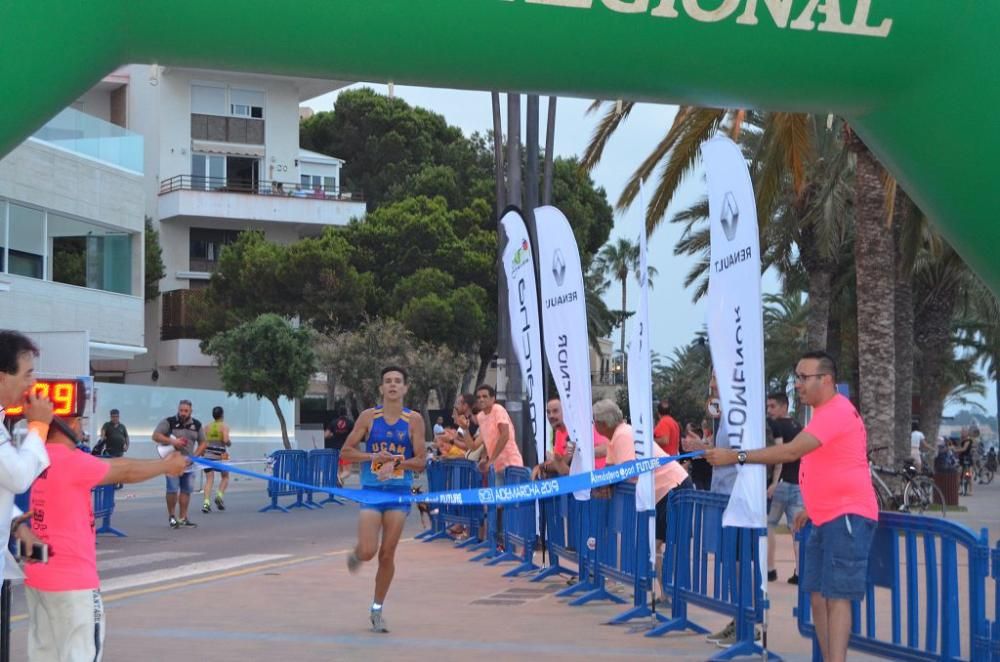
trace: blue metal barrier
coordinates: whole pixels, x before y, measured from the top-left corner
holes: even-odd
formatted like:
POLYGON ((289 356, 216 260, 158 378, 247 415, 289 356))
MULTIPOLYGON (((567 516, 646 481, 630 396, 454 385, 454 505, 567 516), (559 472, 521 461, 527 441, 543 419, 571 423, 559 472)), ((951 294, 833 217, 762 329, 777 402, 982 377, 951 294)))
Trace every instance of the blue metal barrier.
MULTIPOLYGON (((440 509, 437 505, 432 504, 430 508, 430 527, 416 536, 415 539, 422 540, 434 540, 447 537, 443 520, 440 509)), ((425 474, 427 478, 429 493, 444 491, 445 487, 445 472, 441 460, 428 459, 425 469, 425 474)))
MULTIPOLYGON (((767 603, 760 586, 761 568, 757 541, 767 530, 722 527, 722 514, 728 503, 728 495, 692 490, 675 490, 670 493, 666 549, 663 566, 663 587, 671 596, 671 619, 647 632, 645 636, 659 636, 668 632, 690 630, 699 633, 707 633, 706 629, 690 620, 687 606, 694 605, 731 617, 735 621, 737 641, 733 646, 715 655, 711 660, 726 660, 741 656, 759 654, 763 650, 755 641, 756 623, 762 623, 767 603)), ((781 660, 779 656, 769 651, 769 659, 781 660)))
POLYGON ((580 557, 578 550, 581 543, 579 538, 581 525, 580 520, 581 510, 573 495, 565 495, 541 501, 542 514, 545 524, 545 544, 548 554, 548 566, 540 571, 531 581, 540 582, 559 574, 564 574, 573 577, 579 576, 580 557), (562 560, 577 565, 577 571, 560 564, 562 560))
MULTIPOLYGON (((307 479, 303 482, 320 487, 331 488, 340 487, 338 475, 340 451, 336 449, 313 449, 308 452, 307 469, 307 479)), ((344 505, 343 501, 326 492, 319 492, 327 497, 318 502, 314 500, 315 491, 309 490, 306 500, 306 507, 320 508, 327 503, 334 503, 338 505, 344 505)))
MULTIPOLYGON (((503 576, 510 577, 538 570, 538 566, 534 564, 533 559, 537 538, 535 501, 529 501, 509 505, 504 508, 504 529, 503 533, 504 551, 490 560, 485 565, 496 565, 503 562, 518 562, 518 566, 506 572, 503 576), (521 550, 520 554, 514 552, 517 547, 521 550)), ((504 473, 504 485, 513 485, 531 482, 530 471, 524 467, 506 467, 504 473)))
MULTIPOLYGON (((647 601, 648 592, 652 590, 654 567, 650 555, 650 523, 656 511, 636 512, 636 485, 631 483, 620 483, 615 486, 604 528, 597 545, 597 556, 602 576, 627 584, 631 583, 633 590, 633 607, 607 622, 611 624, 622 624, 636 618, 645 618, 655 615, 647 601)), ((655 613, 656 619, 667 620, 662 614, 655 613)))
MULTIPOLYGON (((271 457, 273 461, 272 474, 275 478, 299 482, 306 482, 308 467, 308 457, 306 451, 300 450, 280 450, 272 453, 271 457)), ((277 510, 288 513, 291 508, 310 508, 303 500, 303 489, 286 485, 268 480, 267 491, 272 503, 258 511, 265 512, 272 510, 277 510), (296 502, 286 508, 278 505, 278 498, 285 496, 296 496, 296 502)))
MULTIPOLYGON (((480 506, 480 510, 485 509, 485 521, 486 533, 484 539, 469 547, 469 551, 480 553, 470 558, 469 562, 488 561, 498 557, 501 553, 497 548, 499 541, 499 516, 497 506, 493 504, 488 504, 484 507, 480 506)), ((495 468, 491 466, 488 471, 487 477, 487 487, 496 487, 496 479, 495 468)))
MULTIPOLYGON (((868 584, 865 600, 852 603, 853 621, 849 648, 899 660, 988 660, 990 655, 990 625, 985 616, 986 580, 990 573, 988 533, 984 528, 978 536, 969 528, 950 520, 882 511, 869 557, 868 584), (888 626, 877 618, 879 605, 889 605, 890 619, 888 626), (960 588, 959 567, 967 562, 967 588, 960 588), (968 629, 963 638, 963 625, 968 629)), ((800 585, 796 612, 800 634, 814 639, 814 660, 818 654, 809 596, 800 585)), ((799 568, 805 567, 806 543, 812 527, 807 527, 800 534, 799 568)))
MULTIPOLYGON (((469 539, 456 543, 456 547, 470 547, 482 541, 479 537, 479 528, 483 522, 484 511, 482 506, 450 504, 438 504, 439 529, 433 534, 423 538, 424 542, 449 538, 448 528, 455 525, 466 527, 469 532, 469 539)), ((482 478, 477 466, 474 462, 462 459, 440 461, 443 478, 443 490, 449 491, 454 490, 475 489, 482 486, 482 478)), ((434 491, 439 491, 435 486, 434 491)))
POLYGON ((115 487, 112 483, 111 485, 99 485, 93 488, 93 510, 95 522, 98 520, 102 521, 100 527, 96 529, 96 534, 111 534, 120 537, 127 537, 125 533, 111 526, 111 520, 115 506, 115 487))
POLYGON ((994 620, 991 626, 991 659, 995 662, 1000 662, 1000 542, 995 549, 991 551, 991 570, 994 581, 995 594, 994 599, 994 620))

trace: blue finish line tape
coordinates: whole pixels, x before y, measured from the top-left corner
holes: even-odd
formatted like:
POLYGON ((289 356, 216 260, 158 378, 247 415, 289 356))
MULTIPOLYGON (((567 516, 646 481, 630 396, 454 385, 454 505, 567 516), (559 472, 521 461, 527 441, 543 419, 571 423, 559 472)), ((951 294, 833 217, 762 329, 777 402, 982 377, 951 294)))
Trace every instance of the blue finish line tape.
POLYGON ((380 490, 350 489, 317 486, 242 469, 223 462, 218 462, 199 457, 192 457, 193 462, 204 467, 273 482, 311 492, 320 492, 370 505, 394 503, 421 503, 455 505, 500 505, 539 500, 610 485, 634 478, 670 462, 702 456, 703 450, 674 456, 649 458, 606 467, 592 472, 507 486, 439 492, 424 494, 388 494, 380 490))

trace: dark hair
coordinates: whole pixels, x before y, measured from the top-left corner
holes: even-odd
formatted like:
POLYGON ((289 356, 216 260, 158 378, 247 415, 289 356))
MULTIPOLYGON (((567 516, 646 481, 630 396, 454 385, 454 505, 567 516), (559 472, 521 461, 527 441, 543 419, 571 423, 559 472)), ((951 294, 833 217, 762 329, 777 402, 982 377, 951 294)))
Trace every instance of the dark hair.
POLYGON ((110 410, 110 415, 113 416, 120 415, 120 411, 116 408, 110 410))
POLYGON ((553 401, 560 402, 561 405, 561 401, 560 396, 556 395, 550 397, 546 400, 546 404, 553 401))
POLYGON ((223 418, 224 412, 223 408, 220 406, 215 406, 212 410, 213 419, 218 420, 223 418))
POLYGON ((483 390, 487 391, 491 398, 496 398, 496 392, 494 388, 488 384, 484 384, 479 385, 476 389, 476 393, 483 390))
POLYGON ((193 405, 191 401, 186 399, 182 399, 181 401, 180 399, 178 406, 186 405, 193 408, 193 405))
POLYGON ((385 375, 390 372, 397 372, 402 375, 404 384, 408 383, 408 374, 404 368, 396 366, 390 365, 385 367, 381 370, 380 377, 380 381, 384 380, 385 375))
POLYGON ((465 405, 471 408, 475 406, 476 400, 474 393, 465 393, 460 396, 463 401, 465 405))
POLYGON ((659 401, 657 408, 658 413, 662 416, 670 415, 670 404, 668 399, 664 398, 659 401))
POLYGON ((25 354, 30 354, 34 357, 39 356, 39 351, 36 345, 26 336, 19 332, 11 330, 0 330, 0 371, 13 375, 17 374, 21 357, 25 354))
POLYGON ((766 399, 770 400, 774 400, 788 408, 789 402, 786 392, 776 391, 768 394, 766 399))
POLYGON ((819 364, 819 369, 822 374, 830 374, 836 384, 837 376, 837 368, 836 363, 832 357, 824 351, 818 350, 804 353, 799 360, 810 359, 818 360, 819 364))

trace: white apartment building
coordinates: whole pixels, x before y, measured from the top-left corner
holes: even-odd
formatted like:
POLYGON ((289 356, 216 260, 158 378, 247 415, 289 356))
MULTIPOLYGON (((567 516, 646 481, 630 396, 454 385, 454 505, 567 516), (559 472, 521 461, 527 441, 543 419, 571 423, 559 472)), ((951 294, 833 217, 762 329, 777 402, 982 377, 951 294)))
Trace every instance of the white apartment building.
POLYGON ((147 353, 127 362, 102 362, 94 366, 100 373, 125 383, 196 388, 219 388, 217 373, 210 358, 201 354, 188 307, 188 291, 207 285, 223 247, 245 230, 260 230, 270 240, 284 244, 321 233, 326 226, 344 225, 365 212, 365 204, 350 192, 340 190, 341 160, 299 148, 299 102, 337 89, 349 83, 311 79, 141 65, 123 66, 73 105, 91 115, 122 124, 145 138, 144 173, 144 211, 158 230, 166 274, 160 283, 161 297, 146 307, 144 328, 147 353))
POLYGON ((65 110, 0 161, 0 326, 28 333, 42 346, 43 355, 38 367, 42 372, 87 375, 92 361, 133 359, 146 353, 143 332, 143 238, 145 199, 142 168, 143 138, 139 135, 71 108, 65 110))

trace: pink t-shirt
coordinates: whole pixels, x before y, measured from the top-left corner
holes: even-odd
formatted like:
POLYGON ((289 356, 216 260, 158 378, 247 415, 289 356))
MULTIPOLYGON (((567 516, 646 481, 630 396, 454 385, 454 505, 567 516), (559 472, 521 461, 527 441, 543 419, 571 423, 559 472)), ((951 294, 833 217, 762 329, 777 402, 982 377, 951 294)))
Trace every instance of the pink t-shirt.
POLYGON ((824 404, 814 408, 812 420, 803 430, 821 441, 821 446, 801 458, 799 480, 805 508, 814 525, 821 525, 845 514, 855 514, 878 521, 878 507, 867 460, 867 436, 863 421, 851 402, 840 393, 824 404))
POLYGON ((523 467, 523 460, 516 442, 515 431, 508 413, 500 404, 493 404, 490 413, 480 412, 477 418, 480 428, 479 432, 485 443, 487 452, 491 461, 495 458, 495 449, 499 440, 499 424, 506 424, 509 437, 504 449, 496 459, 495 468, 498 473, 502 472, 507 466, 523 467))
POLYGON ((25 564, 26 585, 40 591, 66 591, 99 589, 99 582, 96 560, 96 538, 91 489, 104 479, 110 468, 107 462, 75 449, 59 444, 46 444, 51 464, 32 485, 30 503, 32 513, 32 532, 50 547, 50 558, 47 564, 25 564))
MULTIPOLYGON (((622 423, 615 430, 609 444, 607 459, 607 465, 613 465, 622 464, 636 459, 635 445, 633 428, 629 424, 622 423)), ((656 501, 658 502, 672 489, 688 478, 688 474, 678 462, 672 461, 654 470, 654 485, 656 501)), ((667 457, 667 455, 658 444, 652 443, 654 457, 667 457)))
MULTIPOLYGON (((565 426, 555 429, 553 449, 555 454, 565 456, 568 442, 568 431, 565 426)), ((607 444, 609 440, 601 434, 594 427, 593 432, 593 442, 595 447, 603 444, 607 444)), ((605 468, 606 464, 606 457, 595 457, 595 470, 605 468)))

